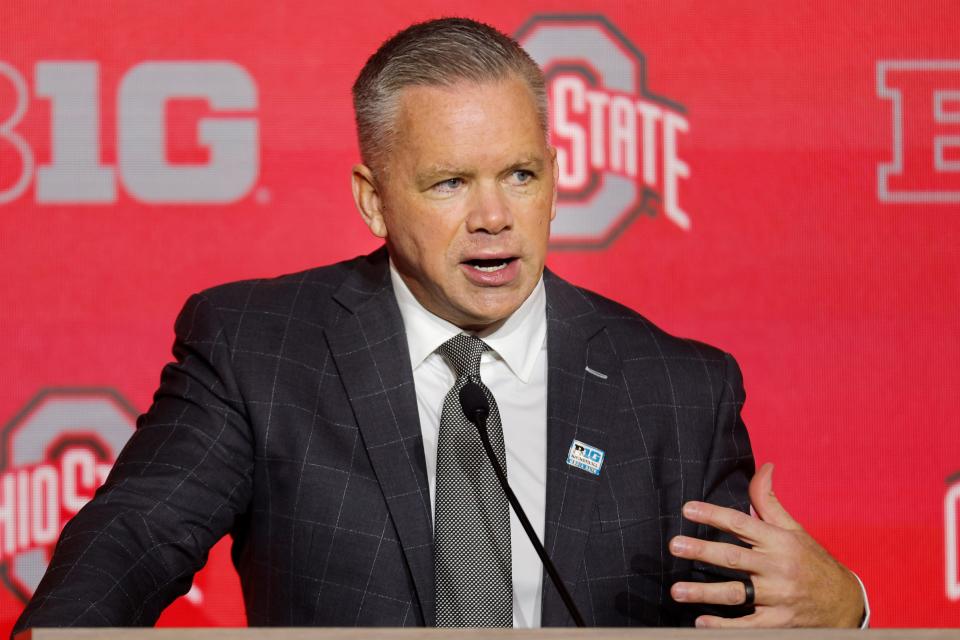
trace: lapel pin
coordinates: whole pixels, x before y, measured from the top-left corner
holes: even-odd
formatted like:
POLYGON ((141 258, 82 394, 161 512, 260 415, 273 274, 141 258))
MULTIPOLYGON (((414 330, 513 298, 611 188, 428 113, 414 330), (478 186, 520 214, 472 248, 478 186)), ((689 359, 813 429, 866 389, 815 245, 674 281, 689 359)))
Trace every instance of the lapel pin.
POLYGON ((604 451, 590 445, 574 439, 571 444, 566 462, 569 465, 590 473, 594 475, 599 475, 600 471, 605 455, 604 451))
POLYGON ((608 379, 607 375, 603 373, 593 369, 588 366, 586 366, 584 370, 594 376, 604 380, 608 379))

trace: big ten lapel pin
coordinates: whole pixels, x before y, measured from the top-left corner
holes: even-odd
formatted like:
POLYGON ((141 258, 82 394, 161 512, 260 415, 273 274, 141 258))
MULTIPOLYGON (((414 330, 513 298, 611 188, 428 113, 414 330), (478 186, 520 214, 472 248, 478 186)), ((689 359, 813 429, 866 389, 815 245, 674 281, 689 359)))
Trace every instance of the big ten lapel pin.
POLYGON ((569 449, 566 463, 594 475, 599 475, 601 470, 605 455, 604 451, 581 441, 574 439, 569 449))

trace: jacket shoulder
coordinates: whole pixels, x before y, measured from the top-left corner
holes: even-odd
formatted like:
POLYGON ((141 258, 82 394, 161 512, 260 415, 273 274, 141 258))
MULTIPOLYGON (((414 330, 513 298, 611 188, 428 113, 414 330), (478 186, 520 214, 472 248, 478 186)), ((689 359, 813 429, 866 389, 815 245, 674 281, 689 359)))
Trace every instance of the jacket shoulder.
POLYGON ((365 256, 361 256, 333 264, 267 278, 247 279, 219 284, 202 290, 195 295, 218 306, 241 307, 250 307, 269 306, 286 302, 296 297, 314 295, 329 298, 356 269, 365 256))
POLYGON ((691 358, 702 361, 723 364, 729 356, 721 349, 697 340, 672 334, 630 307, 582 287, 572 286, 583 300, 592 307, 597 318, 603 325, 614 347, 621 359, 652 358, 691 358))
POLYGON ((335 301, 335 294, 351 281, 357 281, 358 274, 369 279, 372 274, 387 273, 385 260, 382 266, 376 254, 361 256, 333 264, 269 278, 249 279, 225 283, 205 289, 191 296, 181 313, 181 321, 185 316, 192 317, 194 313, 212 310, 226 328, 252 322, 261 326, 268 326, 293 321, 306 323, 321 328, 336 322, 345 310, 335 301))

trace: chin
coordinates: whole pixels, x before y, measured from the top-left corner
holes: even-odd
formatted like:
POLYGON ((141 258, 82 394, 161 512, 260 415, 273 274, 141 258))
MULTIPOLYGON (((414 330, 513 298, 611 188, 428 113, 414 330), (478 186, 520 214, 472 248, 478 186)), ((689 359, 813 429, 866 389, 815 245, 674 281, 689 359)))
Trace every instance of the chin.
POLYGON ((523 303, 521 301, 514 304, 502 304, 486 306, 481 309, 471 309, 469 314, 464 314, 466 324, 462 325, 462 328, 469 328, 474 330, 495 325, 503 321, 511 315, 523 303))
POLYGON ((536 283, 535 281, 516 286, 494 287, 478 287, 468 286, 458 291, 456 297, 448 298, 448 308, 458 320, 455 324, 460 327, 475 330, 481 327, 488 327, 504 320, 516 311, 531 293, 536 283))

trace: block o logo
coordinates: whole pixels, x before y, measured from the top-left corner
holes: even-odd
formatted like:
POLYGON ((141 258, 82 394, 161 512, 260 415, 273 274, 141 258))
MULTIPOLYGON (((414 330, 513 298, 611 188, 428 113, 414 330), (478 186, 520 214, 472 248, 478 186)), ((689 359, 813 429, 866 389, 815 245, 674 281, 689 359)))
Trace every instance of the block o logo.
POLYGON ((680 206, 680 181, 690 176, 689 166, 678 157, 678 136, 690 130, 683 105, 648 91, 645 56, 602 15, 539 15, 530 19, 516 34, 516 38, 545 72, 551 109, 550 129, 559 165, 557 216, 552 226, 551 244, 556 248, 602 248, 610 244, 639 214, 654 216, 660 209, 668 220, 685 230, 691 229, 690 216, 680 206))
POLYGON ((51 389, 41 391, 22 411, 3 427, 0 457, 0 578, 15 595, 26 602, 38 585, 46 569, 51 552, 63 526, 92 496, 105 479, 116 457, 134 430, 136 411, 115 391, 108 389, 51 389))

